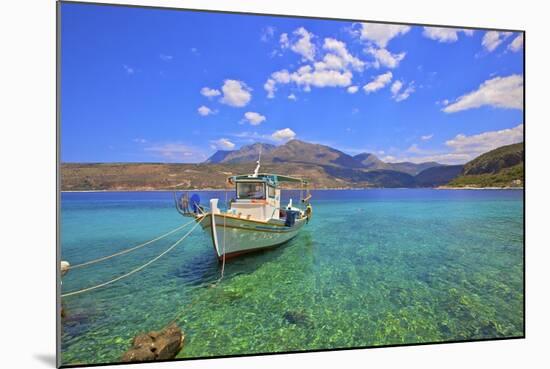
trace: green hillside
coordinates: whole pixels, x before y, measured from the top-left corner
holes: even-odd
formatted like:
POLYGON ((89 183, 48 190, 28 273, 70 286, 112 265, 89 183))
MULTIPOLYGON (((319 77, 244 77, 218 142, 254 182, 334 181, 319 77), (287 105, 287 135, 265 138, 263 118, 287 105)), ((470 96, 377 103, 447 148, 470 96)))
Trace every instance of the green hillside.
POLYGON ((524 184, 524 143, 519 143, 501 147, 483 154, 471 161, 465 164, 462 174, 448 183, 448 186, 455 187, 522 187, 524 184))

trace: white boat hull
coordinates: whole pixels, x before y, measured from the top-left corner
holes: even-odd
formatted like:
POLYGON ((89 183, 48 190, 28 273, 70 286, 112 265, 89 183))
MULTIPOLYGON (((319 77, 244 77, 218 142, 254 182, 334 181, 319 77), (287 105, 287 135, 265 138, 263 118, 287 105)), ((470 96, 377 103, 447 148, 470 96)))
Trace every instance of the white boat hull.
POLYGON ((214 248, 219 259, 222 259, 225 253, 226 259, 246 253, 278 246, 294 238, 302 227, 306 222, 305 218, 296 219, 295 224, 291 227, 284 226, 284 223, 275 221, 269 222, 263 222, 241 218, 223 214, 214 214, 209 213, 199 217, 198 220, 205 218, 201 223, 202 228, 210 234, 214 248))

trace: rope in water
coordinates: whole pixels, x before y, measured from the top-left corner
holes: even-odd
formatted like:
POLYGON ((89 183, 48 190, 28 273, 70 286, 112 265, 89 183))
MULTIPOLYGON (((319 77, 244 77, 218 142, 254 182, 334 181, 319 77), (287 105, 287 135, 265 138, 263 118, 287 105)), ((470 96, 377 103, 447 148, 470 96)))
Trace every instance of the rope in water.
POLYGON ((114 283, 131 275, 143 269, 159 259, 173 249, 187 237, 206 217, 203 217, 182 237, 167 249, 157 256, 146 263, 134 269, 127 273, 106 282, 90 287, 66 293, 61 295, 61 297, 66 297, 75 295, 94 290, 108 285, 114 283))
POLYGON ((164 234, 153 239, 143 243, 127 249, 121 251, 114 254, 102 257, 75 265, 69 266, 68 270, 78 268, 94 264, 100 262, 122 255, 129 253, 136 250, 153 243, 166 237, 180 230, 190 224, 194 222, 192 219, 191 221, 180 226, 164 234))

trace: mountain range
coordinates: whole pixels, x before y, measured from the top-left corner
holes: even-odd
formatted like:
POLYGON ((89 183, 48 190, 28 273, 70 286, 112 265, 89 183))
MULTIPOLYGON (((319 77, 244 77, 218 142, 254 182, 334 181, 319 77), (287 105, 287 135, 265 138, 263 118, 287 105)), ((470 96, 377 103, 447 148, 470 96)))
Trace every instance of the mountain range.
POLYGON ((450 186, 455 187, 521 187, 523 183, 523 143, 502 147, 484 154, 463 165, 443 165, 435 162, 417 163, 406 162, 388 163, 381 160, 372 153, 363 153, 352 156, 328 146, 304 142, 297 140, 292 140, 278 146, 262 143, 257 143, 234 150, 217 151, 203 163, 192 164, 174 163, 61 163, 61 187, 65 191, 100 190, 159 190, 221 188, 228 188, 227 177, 234 175, 251 173, 254 169, 261 149, 261 172, 275 173, 308 179, 311 188, 426 187, 450 186))
POLYGON ((417 164, 410 162, 388 163, 384 162, 371 153, 362 153, 352 156, 331 147, 324 145, 310 143, 294 139, 284 144, 279 146, 263 143, 256 143, 245 146, 237 150, 228 151, 222 150, 216 152, 204 162, 206 163, 227 164, 239 164, 251 162, 255 162, 258 158, 261 150, 261 163, 288 163, 311 164, 326 166, 333 166, 343 168, 368 170, 372 171, 377 170, 386 170, 405 173, 414 176, 426 169, 444 165, 434 162, 428 162, 417 164))

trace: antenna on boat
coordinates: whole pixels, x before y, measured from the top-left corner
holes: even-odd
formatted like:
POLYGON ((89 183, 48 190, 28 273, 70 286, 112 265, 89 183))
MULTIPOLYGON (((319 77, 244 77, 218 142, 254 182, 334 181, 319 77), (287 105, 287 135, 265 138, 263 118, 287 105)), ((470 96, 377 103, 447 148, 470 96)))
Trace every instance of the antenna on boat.
POLYGON ((256 167, 253 174, 253 177, 257 177, 259 172, 260 167, 261 153, 262 146, 260 145, 259 153, 259 157, 257 163, 256 161, 257 165, 256 167))

